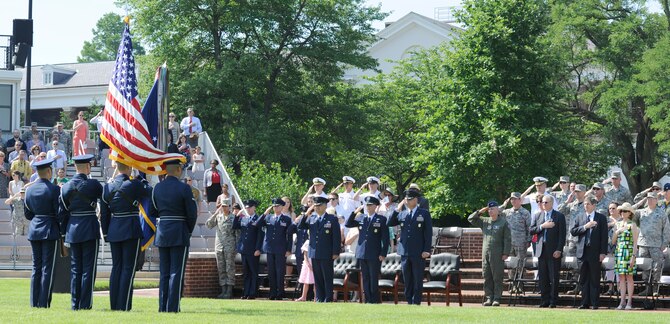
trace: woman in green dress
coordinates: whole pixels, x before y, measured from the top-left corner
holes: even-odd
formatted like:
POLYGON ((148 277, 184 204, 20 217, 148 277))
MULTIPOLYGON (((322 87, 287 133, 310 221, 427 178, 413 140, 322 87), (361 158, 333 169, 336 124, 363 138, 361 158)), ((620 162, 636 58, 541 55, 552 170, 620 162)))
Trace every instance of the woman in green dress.
POLYGON ((614 235, 612 237, 612 242, 615 246, 615 260, 616 258, 615 273, 618 275, 621 300, 620 305, 616 308, 619 310, 624 309, 628 310, 632 309, 633 281, 633 276, 636 271, 635 257, 637 253, 637 243, 639 231, 636 225, 632 220, 634 211, 632 206, 628 203, 623 203, 618 209, 621 215, 621 221, 616 222, 614 235))

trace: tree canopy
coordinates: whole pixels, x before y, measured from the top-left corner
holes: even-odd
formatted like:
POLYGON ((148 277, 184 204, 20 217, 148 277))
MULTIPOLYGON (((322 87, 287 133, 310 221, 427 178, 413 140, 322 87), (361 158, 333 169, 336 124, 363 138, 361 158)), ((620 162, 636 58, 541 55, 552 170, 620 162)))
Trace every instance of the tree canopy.
MULTIPOLYGON (((77 59, 78 62, 86 62, 111 61, 115 60, 119 45, 119 38, 124 28, 123 16, 113 13, 107 13, 100 18, 96 24, 96 27, 92 30, 93 36, 92 41, 85 41, 82 49, 77 59)), ((137 56, 144 55, 145 51, 137 38, 136 38, 133 45, 134 54, 137 56)))

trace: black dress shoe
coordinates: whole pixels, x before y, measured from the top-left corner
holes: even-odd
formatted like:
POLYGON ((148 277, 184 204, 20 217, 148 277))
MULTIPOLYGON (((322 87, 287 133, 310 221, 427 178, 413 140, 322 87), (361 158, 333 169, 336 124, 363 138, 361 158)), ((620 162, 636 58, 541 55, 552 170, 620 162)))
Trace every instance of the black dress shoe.
POLYGON ((598 308, 598 306, 592 306, 591 309, 593 310, 597 310, 598 308))
POLYGON ((239 299, 244 299, 242 300, 247 299, 248 299, 248 296, 243 296, 239 299))
POLYGON ((537 307, 542 308, 548 308, 549 306, 549 304, 548 303, 545 303, 541 304, 537 307))
POLYGON ((269 300, 275 300, 275 298, 276 297, 273 296, 269 297, 269 300))
POLYGON ((556 305, 555 304, 551 304, 550 303, 549 308, 556 308, 556 305))
POLYGON ((586 309, 590 307, 586 305, 585 305, 581 305, 577 308, 580 309, 586 309))
POLYGON ((247 296, 246 300, 247 299, 250 300, 254 300, 257 298, 254 296, 247 296))

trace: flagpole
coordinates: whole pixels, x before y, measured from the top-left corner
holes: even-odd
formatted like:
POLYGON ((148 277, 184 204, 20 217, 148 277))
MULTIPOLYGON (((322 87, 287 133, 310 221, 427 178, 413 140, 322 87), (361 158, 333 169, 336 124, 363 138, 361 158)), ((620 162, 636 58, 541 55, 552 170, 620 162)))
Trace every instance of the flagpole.
POLYGON ((163 65, 159 67, 158 74, 158 148, 165 151, 167 148, 167 117, 169 110, 169 98, 168 91, 169 87, 168 70, 166 63, 163 63, 163 65))

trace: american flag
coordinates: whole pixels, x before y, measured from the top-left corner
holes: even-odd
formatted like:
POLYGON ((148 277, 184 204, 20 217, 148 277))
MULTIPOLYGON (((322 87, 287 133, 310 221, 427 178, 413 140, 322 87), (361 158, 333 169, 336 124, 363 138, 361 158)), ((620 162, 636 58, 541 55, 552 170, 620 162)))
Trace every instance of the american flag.
POLYGON ((126 164, 144 173, 156 175, 165 173, 164 162, 168 160, 180 159, 184 163, 186 158, 180 154, 168 154, 156 148, 145 121, 141 113, 140 105, 137 98, 138 94, 137 81, 131 36, 128 23, 126 24, 117 54, 116 63, 108 88, 104 112, 104 121, 102 126, 101 139, 111 147, 110 159, 126 164))

